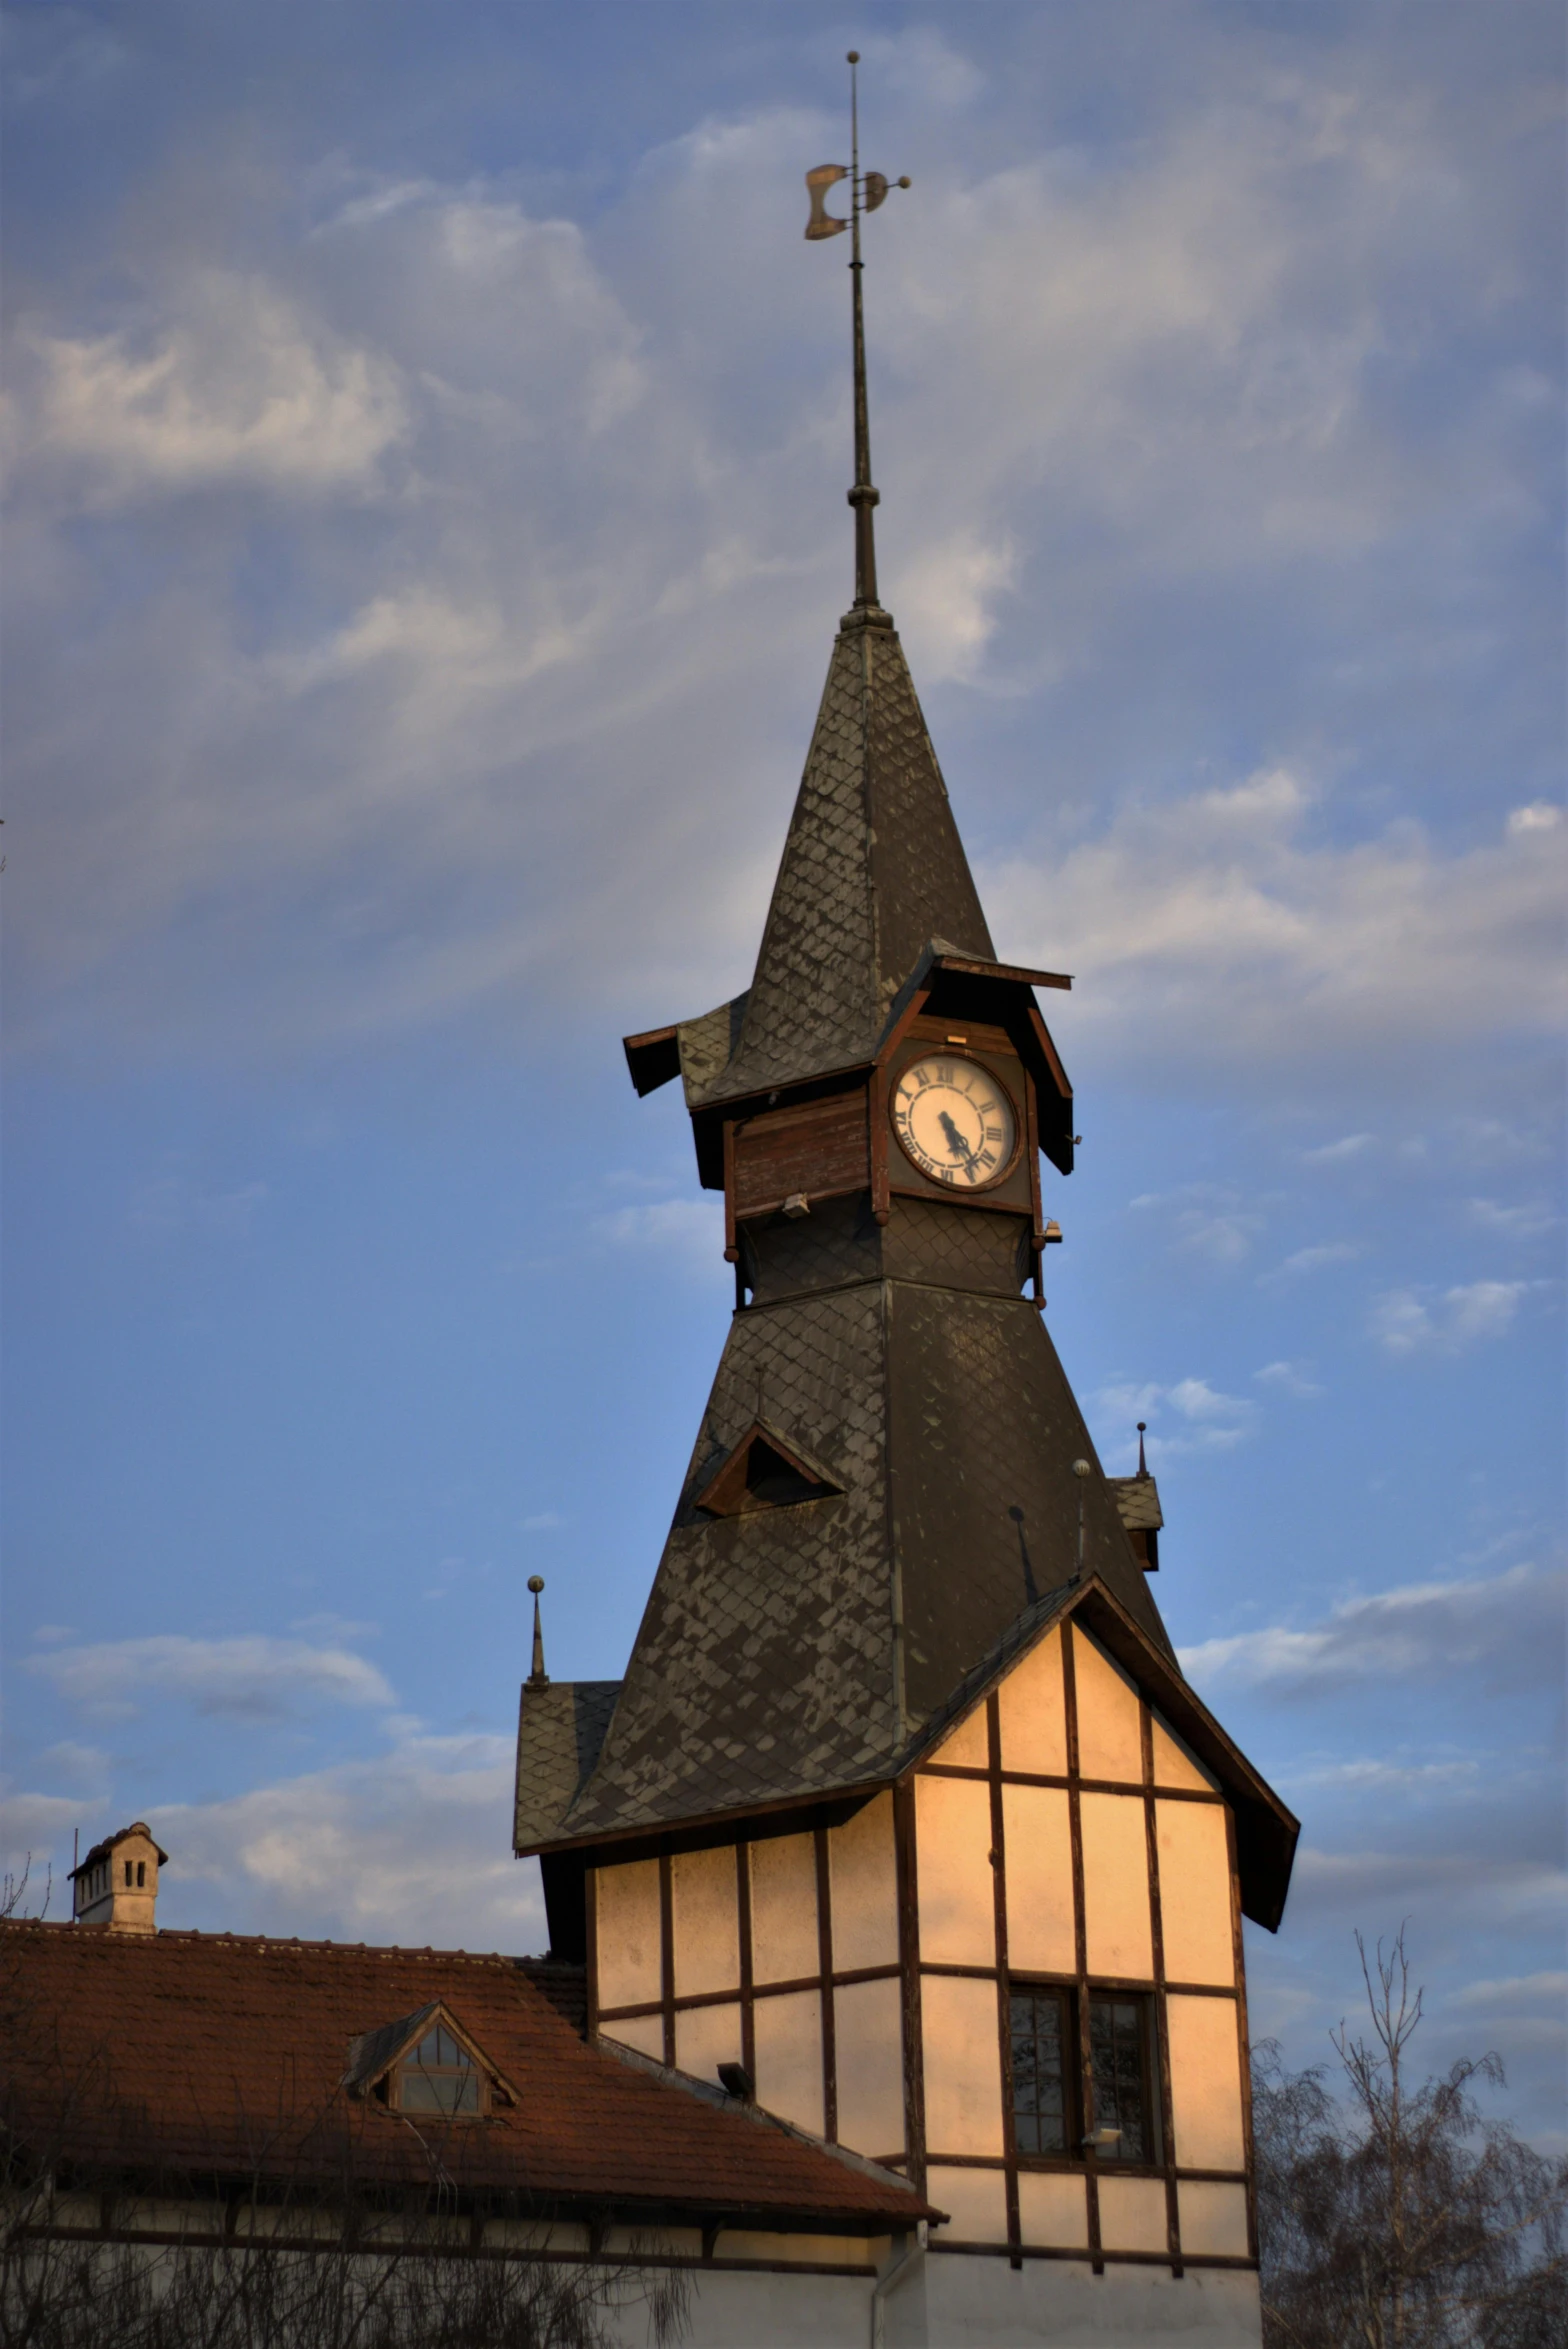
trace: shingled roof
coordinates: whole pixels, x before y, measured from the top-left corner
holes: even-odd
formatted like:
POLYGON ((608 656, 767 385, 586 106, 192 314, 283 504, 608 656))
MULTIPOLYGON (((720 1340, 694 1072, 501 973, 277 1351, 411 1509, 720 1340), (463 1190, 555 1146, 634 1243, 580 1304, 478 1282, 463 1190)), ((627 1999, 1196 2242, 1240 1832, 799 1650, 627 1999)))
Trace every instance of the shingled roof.
POLYGON ((751 1308, 734 1319, 630 1663, 596 1761, 549 1817, 571 1774, 560 1724, 574 1705, 561 1686, 523 1694, 520 1757, 547 1750, 551 1767, 535 1782, 519 1769, 518 1847, 526 1849, 831 1794, 893 1774, 925 1723, 1028 1606, 1078 1573, 1081 1504, 1083 1570, 1099 1574, 1160 1653, 1172 1651, 1050 1337, 1027 1301, 914 1283, 872 1282, 751 1308), (727 1519, 704 1515, 695 1497, 760 1412, 844 1488, 823 1499, 727 1519))
POLYGON ((870 1061, 881 1040, 893 1002, 930 943, 991 963, 994 949, 899 638, 885 614, 856 610, 840 626, 750 988, 745 994, 676 1030, 688 1107, 707 1106, 797 1084, 870 1061))
POLYGON ((863 2234, 907 2227, 934 2213, 902 2180, 725 2097, 583 2040, 515 1961, 504 1957, 170 1932, 138 1938, 90 1928, 12 1921, 0 1926, 8 2046, 3 2124, 9 2134, 70 2162, 185 2175, 341 2180, 347 2165, 359 2183, 428 2185, 434 2157, 458 2191, 507 2196, 533 2209, 579 2210, 863 2234), (478 2121, 409 2119, 350 2096, 342 2083, 353 2043, 437 2000, 517 2096, 478 2121))

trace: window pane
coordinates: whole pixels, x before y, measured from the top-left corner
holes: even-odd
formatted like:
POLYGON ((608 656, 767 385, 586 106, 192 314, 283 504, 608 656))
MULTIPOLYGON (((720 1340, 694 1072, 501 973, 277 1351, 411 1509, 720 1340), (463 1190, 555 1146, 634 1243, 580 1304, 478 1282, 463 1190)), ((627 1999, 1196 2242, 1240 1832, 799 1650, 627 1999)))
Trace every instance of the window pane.
POLYGON ((420 2065, 437 2066, 442 2060, 439 2050, 441 2034, 438 2027, 428 2032, 417 2048, 412 2060, 420 2065))
POLYGON ((399 2100, 401 2109, 407 2111, 452 2113, 476 2113, 480 2110, 478 2079, 473 2070, 434 2072, 410 2067, 402 2073, 399 2100))
POLYGON ((1058 2154, 1067 2151, 1066 2037, 1064 1996, 1057 1992, 1014 1992, 1010 1999, 1014 2116, 1018 2151, 1027 2154, 1058 2154))
POLYGON ((1102 1997, 1090 2001, 1091 2060, 1095 2129, 1119 2130, 1119 2138, 1096 2148, 1100 2160, 1153 2161, 1154 2137, 1148 2105, 1145 2006, 1141 1999, 1102 1997))

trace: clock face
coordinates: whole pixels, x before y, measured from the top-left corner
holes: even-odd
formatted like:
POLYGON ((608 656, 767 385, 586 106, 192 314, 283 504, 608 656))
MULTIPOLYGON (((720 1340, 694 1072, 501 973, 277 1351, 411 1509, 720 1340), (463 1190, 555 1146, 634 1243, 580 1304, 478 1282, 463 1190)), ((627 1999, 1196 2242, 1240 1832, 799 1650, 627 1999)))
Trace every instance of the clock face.
POLYGON ((914 1164, 931 1179, 958 1190, 973 1191, 989 1185, 1008 1171, 1015 1153, 1018 1121, 1005 1090, 977 1062, 950 1054, 931 1054, 905 1068, 892 1095, 891 1114, 901 1145, 914 1164))

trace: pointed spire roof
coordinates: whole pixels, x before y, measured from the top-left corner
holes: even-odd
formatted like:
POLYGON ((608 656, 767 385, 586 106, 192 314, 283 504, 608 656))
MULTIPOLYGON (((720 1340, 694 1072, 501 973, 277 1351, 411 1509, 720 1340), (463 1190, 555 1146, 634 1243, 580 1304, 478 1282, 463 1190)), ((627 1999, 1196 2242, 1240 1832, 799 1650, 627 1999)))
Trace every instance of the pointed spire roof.
POLYGON ((756 1094, 861 1065, 873 1059, 895 999, 930 945, 993 962, 993 945, 900 642, 887 615, 854 610, 841 624, 772 899, 752 985, 745 997, 681 1031, 681 1061, 692 1106, 756 1094), (711 1056, 688 1050, 688 1032, 722 1023, 711 1056))

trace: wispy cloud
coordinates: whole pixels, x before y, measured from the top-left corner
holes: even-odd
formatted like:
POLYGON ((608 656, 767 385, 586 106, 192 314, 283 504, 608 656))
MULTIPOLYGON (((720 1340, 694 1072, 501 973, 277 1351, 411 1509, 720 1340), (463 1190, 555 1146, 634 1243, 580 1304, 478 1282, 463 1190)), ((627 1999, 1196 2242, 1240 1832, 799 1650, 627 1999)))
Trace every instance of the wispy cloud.
POLYGON ((1298 1399, 1311 1399, 1319 1397, 1325 1392, 1324 1386, 1310 1375, 1313 1365, 1281 1359, 1266 1365, 1253 1374, 1257 1381, 1298 1399))
POLYGON ((1455 1354, 1476 1343, 1499 1338, 1508 1331, 1531 1284, 1524 1281, 1484 1280, 1449 1288, 1439 1294, 1430 1288, 1406 1287, 1385 1292, 1373 1303, 1368 1320, 1368 1333, 1392 1355, 1455 1354))
POLYGON ((1188 1451, 1229 1449, 1250 1433, 1257 1416, 1257 1405, 1247 1398, 1228 1395, 1201 1378, 1189 1376, 1173 1384, 1114 1382, 1102 1387, 1095 1396, 1096 1416, 1104 1423, 1123 1428, 1143 1419, 1151 1424, 1148 1450, 1154 1459, 1177 1457, 1188 1451), (1162 1416, 1176 1421, 1176 1433, 1158 1426, 1162 1416))
POLYGON ((1474 1221, 1484 1229, 1510 1239, 1528 1240, 1544 1236, 1555 1228, 1559 1220, 1549 1202, 1541 1199, 1509 1204, 1477 1196, 1468 1202, 1469 1213, 1474 1221))
POLYGON ((509 1812, 516 1751, 504 1735, 413 1735, 400 1736, 389 1753, 254 1789, 233 1799, 204 1805, 161 1806, 148 1819, 172 1856, 163 1898, 170 1923, 194 1914, 242 1930, 294 1930, 356 1939, 525 1951, 542 1948, 547 1937, 536 1868, 516 1862, 510 1853, 509 1812))
MULTIPOLYGON (((142 1811, 171 1858, 162 1880, 159 1922, 229 1930, 526 1952, 544 1948, 547 1936, 536 1865, 512 1858, 508 1820, 516 1751, 502 1735, 428 1735, 413 1721, 390 1721, 390 1750, 207 1803, 160 1805, 142 1811)), ((0 1852, 12 1870, 33 1853, 32 1894, 40 1893, 50 1853, 56 1854, 52 1915, 61 1913, 60 1878, 78 1828, 85 1843, 135 1812, 48 1793, 17 1793, 0 1800, 0 1852)))
POLYGON ((1330 1266, 1355 1261, 1367 1252, 1364 1243, 1341 1240, 1308 1245, 1290 1255, 1269 1272, 1259 1277, 1262 1285, 1303 1277, 1330 1266))
POLYGON ((1355 1132, 1330 1143, 1302 1152, 1303 1163, 1321 1165, 1341 1163, 1358 1158, 1374 1146, 1374 1136, 1367 1132, 1355 1132))
POLYGON ((355 1706, 391 1706, 396 1700, 378 1669, 346 1648, 252 1634, 218 1639, 200 1639, 174 1634, 58 1649, 29 1659, 29 1670, 50 1682, 62 1698, 89 1714, 110 1718, 134 1716, 156 1700, 179 1696, 202 1713, 262 1718, 287 1714, 301 1699, 355 1706))
POLYGON ((710 1269, 716 1263, 722 1267, 723 1245, 722 1208, 710 1198, 677 1198, 620 1208, 598 1220, 597 1230, 615 1247, 646 1251, 691 1265, 699 1264, 710 1269))
POLYGON ((1202 1642, 1182 1651, 1183 1667, 1200 1686, 1236 1682, 1299 1697, 1380 1681, 1430 1682, 1464 1669, 1488 1689, 1545 1685, 1562 1677, 1565 1575, 1523 1563, 1494 1578, 1411 1584, 1339 1603, 1325 1619, 1301 1629, 1282 1625, 1202 1642))
POLYGON ((234 481, 304 495, 367 488, 375 479, 381 460, 407 429, 397 371, 382 353, 354 345, 329 327, 306 319, 296 302, 268 280, 209 265, 186 280, 180 316, 144 338, 127 331, 76 337, 25 326, 17 339, 21 381, 15 433, 35 467, 67 469, 85 503, 101 507, 234 481))

